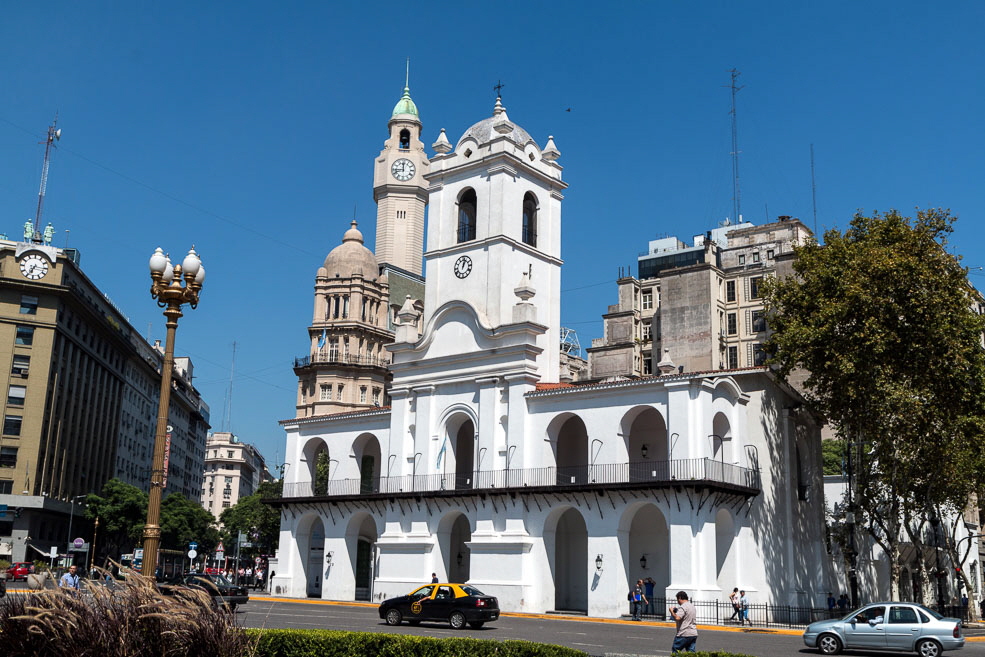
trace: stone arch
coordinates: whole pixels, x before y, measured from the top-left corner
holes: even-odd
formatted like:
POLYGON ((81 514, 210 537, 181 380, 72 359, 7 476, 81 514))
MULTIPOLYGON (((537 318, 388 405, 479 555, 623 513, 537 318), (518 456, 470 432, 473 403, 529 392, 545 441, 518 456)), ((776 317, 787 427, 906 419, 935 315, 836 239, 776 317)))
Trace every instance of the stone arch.
POLYGON ((738 562, 739 558, 736 537, 736 525, 732 514, 726 509, 722 508, 718 510, 715 516, 716 580, 719 588, 723 591, 730 591, 738 584, 739 574, 738 562))
POLYGON ((587 612, 589 580, 588 565, 588 538, 586 520, 576 508, 567 505, 552 510, 545 520, 544 529, 544 540, 549 564, 553 575, 554 591, 554 605, 556 610, 583 611, 587 612))
POLYGON ((313 437, 306 441, 302 450, 302 456, 296 482, 303 487, 307 485, 310 491, 301 491, 313 495, 326 495, 331 471, 331 462, 329 449, 326 441, 320 437, 313 437), (320 461, 322 464, 322 468, 317 467, 320 461))
POLYGON ((372 433, 363 433, 353 442, 350 456, 353 458, 359 475, 359 485, 358 492, 362 494, 379 492, 379 482, 381 474, 381 448, 378 438, 372 433))
POLYGON ((535 247, 537 246, 538 224, 538 210, 539 204, 536 196, 531 191, 524 194, 522 205, 522 242, 535 247))
POLYGON ((709 437, 712 461, 717 462, 717 468, 723 471, 719 473, 719 479, 724 481, 727 466, 735 462, 734 444, 731 426, 727 415, 719 410, 713 417, 711 433, 709 437))
POLYGON ((372 597, 376 569, 375 554, 375 545, 380 533, 376 518, 368 512, 360 512, 353 515, 347 526, 345 537, 347 551, 355 583, 355 600, 370 601, 372 597))
POLYGON ((620 518, 618 532, 623 561, 628 582, 633 583, 639 579, 653 578, 655 597, 663 597, 670 584, 670 569, 671 549, 668 523, 662 511, 652 502, 637 502, 627 507, 620 518), (645 556, 645 568, 642 560, 645 556))
POLYGON ((655 474, 660 478, 666 478, 666 472, 669 450, 666 422, 661 412, 651 406, 640 406, 629 410, 621 419, 621 430, 624 440, 624 447, 628 464, 630 481, 641 481, 653 478, 655 474))
POLYGON ((471 187, 467 187, 461 191, 458 196, 457 229, 456 234, 458 243, 476 240, 477 212, 477 204, 478 206, 476 191, 471 187))
POLYGON ((456 583, 466 583, 470 577, 471 554, 467 544, 471 541, 472 531, 472 524, 469 518, 461 511, 453 510, 442 517, 438 524, 436 532, 441 564, 445 570, 446 576, 445 581, 456 583))
POLYGON ((322 585, 326 574, 325 569, 325 531, 323 519, 318 514, 310 513, 302 517, 298 523, 295 535, 299 553, 301 567, 304 573, 307 597, 322 598, 322 585))
POLYGON ((475 449, 477 418, 473 410, 465 405, 456 405, 446 410, 441 422, 444 426, 444 436, 436 461, 436 471, 444 474, 443 489, 470 489, 474 487, 475 467, 475 449))
POLYGON ((566 412, 555 419, 547 426, 556 466, 558 484, 565 485, 584 483, 588 482, 589 448, 589 443, 586 425, 579 416, 566 412))

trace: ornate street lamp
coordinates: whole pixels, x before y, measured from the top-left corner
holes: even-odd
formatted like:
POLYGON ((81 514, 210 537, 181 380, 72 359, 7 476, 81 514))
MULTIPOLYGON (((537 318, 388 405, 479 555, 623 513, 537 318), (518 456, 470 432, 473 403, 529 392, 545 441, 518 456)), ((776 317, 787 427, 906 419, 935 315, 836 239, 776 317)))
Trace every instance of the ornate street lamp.
POLYGON ((174 342, 178 319, 183 316, 181 306, 186 303, 194 310, 197 306, 200 292, 205 276, 205 270, 195 250, 191 249, 180 265, 172 265, 168 256, 159 247, 150 258, 149 265, 152 280, 151 295, 164 310, 167 330, 164 358, 161 371, 161 382, 158 415, 156 428, 147 518, 143 534, 144 542, 144 555, 142 565, 142 574, 152 578, 155 574, 161 531, 159 523, 161 501, 166 475, 164 468, 165 447, 172 376, 174 363, 174 342))

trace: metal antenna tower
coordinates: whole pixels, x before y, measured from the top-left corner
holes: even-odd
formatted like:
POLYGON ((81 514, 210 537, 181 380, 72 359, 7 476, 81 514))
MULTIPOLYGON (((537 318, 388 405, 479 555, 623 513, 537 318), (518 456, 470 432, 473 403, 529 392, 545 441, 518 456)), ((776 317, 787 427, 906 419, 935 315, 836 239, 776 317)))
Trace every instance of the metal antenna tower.
POLYGON ((813 217, 814 223, 813 228, 816 238, 817 232, 817 218, 816 195, 815 169, 814 160, 814 151, 813 144, 810 144, 810 151, 811 171, 812 193, 813 217))
POLYGON ((237 344, 234 340, 232 344, 232 358, 229 383, 226 398, 225 410, 223 418, 223 431, 227 432, 231 431, 231 413, 233 393, 233 388, 235 365, 235 357, 237 344))
POLYGON ((56 128, 57 120, 57 113, 52 124, 48 129, 47 136, 45 143, 46 147, 40 185, 38 203, 34 225, 34 234, 32 237, 36 239, 41 233, 41 229, 40 225, 43 209, 48 174, 50 161, 51 151, 55 141, 60 140, 61 130, 56 128))
POLYGON ((736 94, 744 87, 735 85, 740 72, 733 68, 730 70, 731 78, 730 86, 731 94, 731 148, 733 183, 733 202, 734 222, 741 222, 741 201, 739 179, 739 153, 737 135, 736 94))

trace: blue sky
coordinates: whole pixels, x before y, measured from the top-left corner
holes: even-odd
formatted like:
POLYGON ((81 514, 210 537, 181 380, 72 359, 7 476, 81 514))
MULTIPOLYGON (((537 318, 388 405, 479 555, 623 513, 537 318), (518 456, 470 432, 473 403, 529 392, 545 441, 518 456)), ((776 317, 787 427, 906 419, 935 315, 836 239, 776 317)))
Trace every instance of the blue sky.
POLYGON ((687 241, 732 214, 728 69, 739 69, 738 112, 742 215, 757 224, 786 213, 813 225, 809 145, 815 144, 818 230, 845 226, 855 211, 949 207, 959 218, 953 243, 970 267, 982 267, 985 131, 981 128, 984 2, 569 2, 331 3, 327 2, 7 3, 0 23, 0 231, 16 238, 35 210, 46 128, 57 111, 63 136, 51 166, 44 218, 57 228, 56 245, 81 249, 83 269, 145 335, 163 339, 164 319, 148 293, 147 259, 158 245, 179 259, 193 243, 209 271, 200 306, 180 321, 176 352, 193 357, 197 385, 211 407, 214 429, 227 428, 260 447, 269 461, 284 457, 284 439, 277 420, 293 417, 296 383, 291 360, 306 353, 315 272, 356 214, 369 246, 375 245, 372 163, 387 135, 386 123, 403 87, 405 57, 411 57, 411 91, 422 115, 426 145, 445 127, 452 141, 492 111, 498 79, 509 115, 542 145, 554 134, 569 187, 563 206, 562 324, 576 330, 583 347, 602 334, 601 314, 616 300, 614 280, 656 236, 675 235, 687 241), (234 340, 237 345, 230 421, 225 421, 234 340))

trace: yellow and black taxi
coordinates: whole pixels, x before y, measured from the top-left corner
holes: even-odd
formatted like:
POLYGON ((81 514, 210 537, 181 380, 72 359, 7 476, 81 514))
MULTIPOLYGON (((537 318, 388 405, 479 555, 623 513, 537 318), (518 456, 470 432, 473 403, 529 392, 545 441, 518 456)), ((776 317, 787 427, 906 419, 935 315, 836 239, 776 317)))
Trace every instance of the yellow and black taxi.
POLYGON ((414 626, 422 621, 447 621, 453 629, 462 629, 466 624, 475 629, 481 628, 485 623, 498 620, 500 612, 497 598, 483 593, 473 586, 467 584, 433 583, 421 587, 406 595, 386 600, 379 605, 379 617, 385 620, 387 624, 395 626, 405 620, 414 626))

